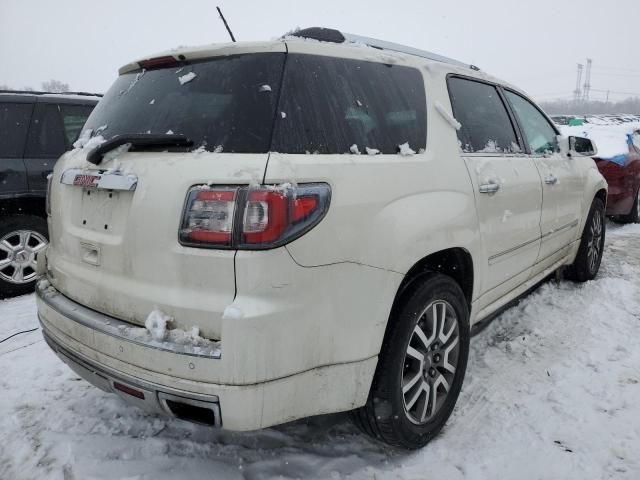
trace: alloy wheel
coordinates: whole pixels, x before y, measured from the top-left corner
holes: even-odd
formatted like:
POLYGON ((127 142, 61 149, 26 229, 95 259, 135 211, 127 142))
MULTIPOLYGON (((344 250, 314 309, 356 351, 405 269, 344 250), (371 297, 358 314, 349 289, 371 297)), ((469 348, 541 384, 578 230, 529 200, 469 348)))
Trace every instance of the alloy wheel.
POLYGON ((35 280, 37 263, 36 257, 38 253, 44 249, 48 243, 47 239, 41 234, 37 232, 29 230, 17 230, 9 233, 0 238, 0 279, 10 283, 20 285, 28 283, 35 280))
POLYGON ((588 245, 587 253, 588 265, 591 272, 595 271, 601 254, 602 244, 603 223, 602 216, 597 210, 593 216, 590 228, 590 237, 588 245))
POLYGON ((457 313, 447 301, 439 300, 429 304, 419 317, 410 339, 405 355, 402 378, 402 392, 405 411, 410 421, 416 424, 425 424, 435 416, 444 403, 453 383, 459 356, 460 341, 457 313))

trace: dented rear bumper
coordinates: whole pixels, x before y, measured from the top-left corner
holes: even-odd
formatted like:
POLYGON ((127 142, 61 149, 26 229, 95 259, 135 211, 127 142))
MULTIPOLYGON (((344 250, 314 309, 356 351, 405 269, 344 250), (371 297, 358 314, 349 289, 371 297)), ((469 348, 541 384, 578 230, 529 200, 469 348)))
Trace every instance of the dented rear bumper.
MULTIPOLYGON (((223 319, 221 351, 215 354, 200 354, 182 346, 141 340, 122 333, 135 325, 85 307, 43 282, 36 289, 38 313, 45 337, 53 350, 82 377, 102 389, 119 395, 125 400, 146 410, 234 430, 253 430, 309 416, 352 409, 365 404, 377 361, 377 349, 366 355, 375 343, 353 341, 355 336, 362 336, 362 327, 368 323, 370 330, 385 329, 381 317, 377 322, 361 308, 358 317, 349 315, 356 307, 342 303, 343 312, 331 311, 326 303, 316 302, 322 308, 317 311, 309 309, 303 295, 334 295, 362 305, 362 297, 384 286, 395 289, 396 279, 389 280, 384 272, 350 264, 310 269, 298 266, 284 249, 258 254, 262 262, 277 264, 270 282, 256 282, 244 264, 258 260, 253 254, 239 259, 238 294, 233 304, 242 315, 223 319), (366 283, 359 294, 345 292, 341 280, 353 285, 354 276, 366 283), (351 343, 352 349, 341 348, 343 344, 351 343)), ((380 300, 370 299, 371 310, 387 315, 380 300)))

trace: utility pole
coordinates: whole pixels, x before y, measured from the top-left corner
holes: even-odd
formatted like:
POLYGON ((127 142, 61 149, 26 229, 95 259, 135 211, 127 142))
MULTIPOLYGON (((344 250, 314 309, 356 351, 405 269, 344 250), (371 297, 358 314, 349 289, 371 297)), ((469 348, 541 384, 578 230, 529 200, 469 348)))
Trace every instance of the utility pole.
POLYGON ((583 98, 584 102, 589 101, 589 95, 591 86, 590 81, 592 63, 592 59, 588 58, 587 57, 587 61, 585 77, 585 81, 583 89, 583 98))
POLYGON ((580 90, 582 76, 583 66, 584 65, 579 63, 578 65, 577 63, 577 72, 576 87, 573 93, 574 93, 574 101, 577 102, 580 100, 581 94, 581 88, 580 90))

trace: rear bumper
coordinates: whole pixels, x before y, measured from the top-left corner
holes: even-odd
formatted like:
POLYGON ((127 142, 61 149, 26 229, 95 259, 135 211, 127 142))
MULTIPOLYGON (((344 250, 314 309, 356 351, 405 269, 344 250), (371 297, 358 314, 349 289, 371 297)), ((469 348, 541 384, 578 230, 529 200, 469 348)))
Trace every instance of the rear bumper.
POLYGON ((40 284, 36 289, 38 314, 46 341, 59 357, 81 376, 99 388, 119 395, 128 402, 149 411, 223 427, 230 430, 253 430, 309 416, 352 409, 365 404, 378 356, 358 361, 321 366, 273 380, 248 384, 235 384, 217 381, 215 377, 224 378, 224 346, 221 355, 201 355, 181 350, 179 346, 145 343, 120 334, 120 328, 124 322, 86 308, 61 294, 52 287, 40 284), (125 392, 132 388, 138 396, 125 392))
POLYGON ((68 350, 55 340, 43 323, 43 336, 48 345, 58 356, 65 363, 78 375, 95 386, 106 392, 118 394, 128 402, 150 412, 160 413, 179 418, 185 418, 188 414, 190 420, 218 427, 222 426, 218 396, 212 395, 200 395, 145 381, 133 376, 114 370, 68 350))

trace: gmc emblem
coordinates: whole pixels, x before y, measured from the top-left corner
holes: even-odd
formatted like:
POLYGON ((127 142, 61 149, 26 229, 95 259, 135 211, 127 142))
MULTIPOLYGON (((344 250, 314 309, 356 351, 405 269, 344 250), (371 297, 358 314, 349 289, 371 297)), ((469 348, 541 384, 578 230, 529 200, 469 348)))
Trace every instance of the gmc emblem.
POLYGON ((100 177, 93 175, 80 174, 76 175, 73 181, 73 185, 80 186, 88 187, 92 187, 96 186, 98 181, 100 177))

